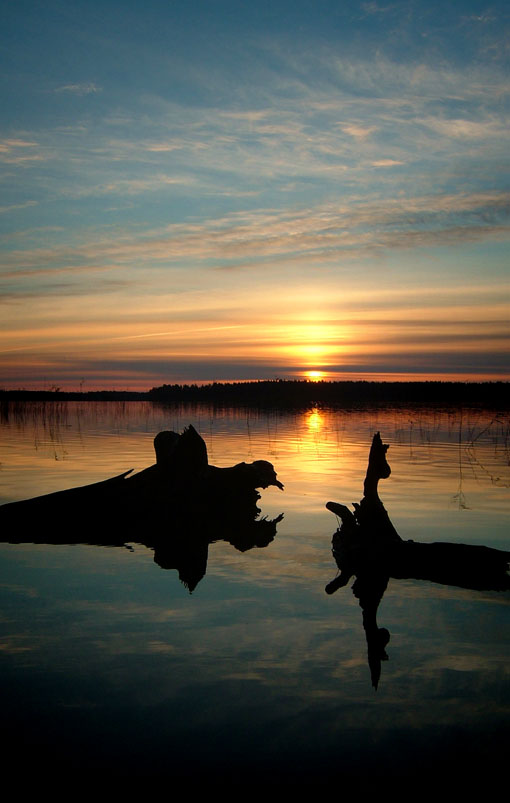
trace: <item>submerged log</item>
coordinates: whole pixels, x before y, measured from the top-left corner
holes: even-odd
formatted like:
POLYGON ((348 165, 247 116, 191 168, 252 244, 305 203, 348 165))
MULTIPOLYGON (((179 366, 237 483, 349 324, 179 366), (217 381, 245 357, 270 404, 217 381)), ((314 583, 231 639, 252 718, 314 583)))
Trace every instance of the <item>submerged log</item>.
POLYGON ((116 501, 122 497, 125 486, 125 479, 131 474, 132 469, 109 479, 24 500, 8 503, 0 506, 0 519, 3 523, 9 519, 14 520, 16 516, 24 516, 49 515, 54 512, 69 510, 78 513, 83 503, 92 502, 98 504, 116 501))
POLYGON ((448 542, 416 542, 402 539, 393 525, 378 493, 378 482, 390 476, 391 470, 386 457, 389 446, 383 443, 378 432, 373 437, 364 484, 364 496, 359 503, 353 503, 353 513, 347 506, 330 501, 325 506, 340 519, 341 525, 333 535, 332 551, 340 574, 325 587, 326 593, 332 594, 349 583, 352 577, 356 577, 352 590, 361 605, 373 686, 377 689, 382 661, 387 659, 385 648, 390 638, 389 631, 377 626, 377 610, 390 578, 423 580, 475 590, 488 590, 501 591, 510 590, 510 578, 508 574, 510 552, 482 546, 448 542))
POLYGON ((283 490, 271 463, 260 460, 250 464, 242 463, 226 468, 209 465, 205 442, 193 427, 189 426, 180 434, 164 431, 155 436, 156 463, 136 474, 126 472, 108 480, 0 506, 1 541, 9 543, 84 544, 126 548, 129 543, 141 544, 154 551, 154 560, 162 569, 177 569, 181 581, 191 593, 206 573, 209 545, 223 539, 240 551, 268 546, 275 537, 277 524, 282 520, 283 514, 272 520, 258 518, 260 511, 256 503, 261 498, 257 490, 273 485, 283 490))
POLYGON ((26 523, 43 524, 53 515, 55 521, 69 521, 69 526, 89 525, 91 520, 100 525, 100 516, 111 525, 131 525, 157 513, 172 516, 175 508, 190 504, 202 506, 213 505, 217 508, 256 501, 261 497, 257 490, 274 485, 283 491, 283 484, 278 480, 272 463, 260 460, 250 464, 242 463, 226 468, 209 465, 206 444, 191 424, 180 434, 168 431, 159 432, 154 440, 157 463, 135 474, 130 470, 107 480, 0 506, 0 522, 6 526, 26 523))
POLYGON ((507 573, 510 553, 489 547, 449 542, 416 542, 402 539, 393 525, 378 493, 378 481, 389 477, 391 471, 386 459, 386 453, 389 447, 381 442, 380 434, 376 433, 373 438, 364 485, 365 494, 360 503, 354 503, 354 513, 344 505, 334 502, 328 502, 325 507, 340 518, 342 524, 333 537, 333 553, 341 574, 326 586, 327 593, 333 593, 339 588, 346 585, 352 576, 374 571, 399 579, 419 579, 477 590, 510 590, 510 579, 507 573))

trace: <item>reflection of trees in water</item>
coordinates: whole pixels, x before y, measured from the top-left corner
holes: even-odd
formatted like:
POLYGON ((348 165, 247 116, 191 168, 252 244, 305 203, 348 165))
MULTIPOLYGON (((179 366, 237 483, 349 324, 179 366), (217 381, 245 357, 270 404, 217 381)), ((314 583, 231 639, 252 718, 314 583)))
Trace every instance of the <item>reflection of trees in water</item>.
MULTIPOLYGON (((99 432, 105 430, 112 433, 119 432, 125 428, 125 423, 131 413, 128 402, 98 402, 48 401, 18 402, 12 401, 7 403, 0 403, 0 420, 3 426, 8 426, 20 433, 29 433, 33 439, 33 445, 36 452, 46 449, 55 460, 63 460, 68 456, 71 438, 83 447, 85 443, 84 433, 92 431, 99 432)), ((140 402, 137 410, 139 418, 148 422, 153 412, 151 403, 140 402)))
POLYGON ((459 439, 459 426, 461 423, 462 435, 462 443, 467 444, 491 445, 497 453, 503 452, 508 455, 510 450, 510 413, 500 413, 496 415, 490 411, 466 409, 462 408, 435 410, 415 408, 407 408, 403 410, 393 409, 393 436, 396 443, 408 446, 411 451, 414 446, 430 444, 434 445, 442 442, 449 443, 457 443, 459 439))
POLYGON ((459 509, 468 509, 468 505, 463 491, 464 465, 465 460, 472 476, 475 481, 479 482, 482 474, 485 480, 489 480, 491 485, 510 488, 510 475, 508 471, 510 464, 510 420, 498 416, 493 418, 487 423, 468 424, 463 430, 463 416, 461 411, 458 429, 458 448, 459 482, 457 493, 452 496, 452 500, 458 505, 459 509), (494 463, 490 463, 491 457, 494 463))
POLYGON ((113 429, 124 425, 126 421, 132 418, 131 411, 136 409, 136 416, 138 420, 152 421, 155 411, 159 409, 151 402, 101 401, 58 401, 19 401, 0 402, 0 421, 4 424, 9 424, 21 430, 37 425, 49 433, 67 429, 71 426, 76 427, 86 420, 88 427, 92 424, 105 425, 113 429))
POLYGON ((70 427, 69 420, 69 405, 64 402, 41 402, 28 403, 20 402, 12 402, 0 404, 0 420, 3 426, 13 426, 16 430, 23 432, 28 429, 33 433, 33 443, 36 451, 40 450, 46 444, 50 444, 55 460, 64 459, 67 454, 64 444, 64 433, 70 427))
POLYGON ((510 419, 499 416, 492 419, 490 423, 478 432, 471 433, 465 450, 476 478, 479 479, 475 471, 479 470, 490 480, 491 484, 503 487, 510 487, 510 477, 507 472, 505 477, 502 471, 495 471, 493 467, 480 458, 477 445, 483 437, 489 437, 493 448, 494 460, 499 463, 499 468, 504 470, 510 466, 510 419))
POLYGON ((456 493, 452 497, 452 501, 462 510, 468 509, 465 495, 463 491, 463 467, 462 463, 463 455, 463 433, 462 428, 463 422, 462 411, 460 411, 460 415, 458 427, 458 470, 459 474, 458 489, 456 493))
POLYGON ((493 485, 503 487, 510 487, 510 415, 503 413, 495 415, 486 411, 465 409, 460 409, 453 411, 438 411, 424 412, 408 417, 406 422, 396 422, 395 431, 395 441, 408 447, 409 460, 414 463, 419 460, 421 447, 426 447, 430 461, 434 460, 434 447, 440 447, 442 443, 456 447, 458 458, 458 482, 456 490, 451 496, 452 503, 460 509, 470 509, 465 492, 465 481, 468 476, 478 482, 482 477, 493 485))

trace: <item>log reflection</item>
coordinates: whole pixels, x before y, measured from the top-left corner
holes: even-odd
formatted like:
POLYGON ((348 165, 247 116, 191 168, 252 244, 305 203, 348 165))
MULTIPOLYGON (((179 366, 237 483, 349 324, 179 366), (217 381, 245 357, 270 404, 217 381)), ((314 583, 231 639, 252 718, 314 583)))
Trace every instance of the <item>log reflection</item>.
POLYGON ((271 463, 262 460, 223 468, 209 465, 206 444, 191 424, 180 434, 163 430, 155 438, 156 464, 134 475, 129 471, 105 481, 0 506, 1 541, 9 543, 76 544, 122 547, 134 542, 154 550, 154 561, 163 569, 176 569, 183 584, 192 592, 206 573, 209 544, 223 539, 242 552, 255 547, 265 547, 275 538, 277 525, 283 519, 283 514, 272 520, 258 518, 261 512, 256 502, 261 498, 258 489, 273 486, 283 489, 271 463))
POLYGON ((361 606, 368 651, 368 660, 373 686, 377 689, 381 672, 381 662, 387 659, 386 647, 390 638, 389 631, 377 625, 377 611, 390 578, 424 580, 468 589, 504 591, 510 589, 508 570, 510 552, 479 546, 447 542, 432 543, 404 541, 396 531, 378 494, 378 482, 390 476, 391 470, 386 457, 388 445, 382 443, 380 434, 376 433, 373 438, 364 485, 364 496, 360 503, 354 503, 354 513, 344 505, 330 501, 325 506, 341 519, 341 525, 332 537, 332 551, 340 574, 326 586, 326 593, 332 594, 349 583, 352 577, 356 578, 352 589, 361 606))

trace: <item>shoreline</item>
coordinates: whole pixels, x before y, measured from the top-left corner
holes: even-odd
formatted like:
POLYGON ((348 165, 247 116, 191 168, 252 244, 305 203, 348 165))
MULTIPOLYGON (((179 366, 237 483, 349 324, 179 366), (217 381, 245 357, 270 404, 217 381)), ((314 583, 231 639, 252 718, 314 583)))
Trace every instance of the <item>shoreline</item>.
POLYGON ((122 391, 104 390, 94 391, 26 390, 22 389, 0 390, 0 403, 16 402, 117 401, 146 401, 162 403, 184 403, 188 402, 263 407, 298 407, 303 405, 318 404, 341 406, 363 405, 414 404, 451 404, 463 406, 478 406, 483 405, 499 409, 510 409, 510 382, 501 381, 485 382, 467 382, 435 381, 415 382, 354 381, 263 380, 256 382, 216 382, 204 385, 164 385, 145 391, 122 391))

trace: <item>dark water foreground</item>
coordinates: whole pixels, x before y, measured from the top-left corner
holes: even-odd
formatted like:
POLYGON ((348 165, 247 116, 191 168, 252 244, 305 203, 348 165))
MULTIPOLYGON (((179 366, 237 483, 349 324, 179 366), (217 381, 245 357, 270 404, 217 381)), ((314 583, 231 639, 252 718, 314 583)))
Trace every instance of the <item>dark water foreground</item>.
POLYGON ((220 790, 226 796, 297 789, 337 795, 369 785, 402 791, 401 781, 458 789, 482 782, 488 790, 506 771, 510 693, 508 667, 509 592, 466 588, 418 579, 390 579, 377 611, 378 625, 389 633, 376 692, 373 688, 368 644, 359 602, 347 585, 329 597, 323 589, 338 573, 330 543, 338 521, 324 506, 330 498, 347 505, 361 498, 371 436, 381 430, 393 473, 379 485, 379 493, 401 537, 425 542, 444 541, 508 549, 509 492, 509 420, 501 412, 407 409, 354 412, 313 408, 302 413, 274 415, 232 409, 217 413, 206 407, 161 409, 149 403, 68 405, 26 405, 2 422, 1 503, 100 480, 153 462, 152 438, 157 431, 193 424, 205 439, 210 461, 220 467, 262 459, 273 463, 286 490, 261 490, 259 531, 246 533, 246 521, 218 519, 218 510, 186 500, 189 510, 158 524, 158 543, 171 542, 163 558, 155 547, 155 521, 109 524, 108 548, 101 516, 79 507, 43 517, 36 527, 10 524, 0 542, 0 692, 6 743, 5 765, 22 786, 76 789, 101 782, 123 789, 157 780, 178 795, 220 790), (86 512, 88 536, 82 536, 86 512))

